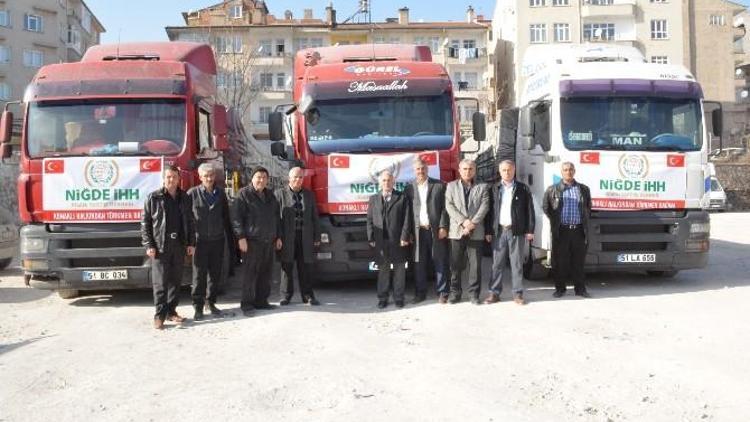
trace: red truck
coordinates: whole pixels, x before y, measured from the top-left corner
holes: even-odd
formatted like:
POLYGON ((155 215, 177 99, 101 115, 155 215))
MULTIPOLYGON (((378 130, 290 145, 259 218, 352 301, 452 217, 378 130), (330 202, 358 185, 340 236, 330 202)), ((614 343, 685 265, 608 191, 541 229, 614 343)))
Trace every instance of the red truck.
MULTIPOLYGON (((74 297, 81 290, 101 290, 150 287, 150 267, 141 244, 139 223, 145 195, 161 186, 161 170, 165 164, 176 164, 181 170, 181 188, 186 189, 198 183, 197 166, 206 161, 223 162, 226 171, 232 170, 221 154, 229 148, 227 137, 227 113, 225 107, 216 103, 216 63, 210 45, 181 42, 160 42, 95 46, 89 49, 80 62, 48 65, 40 69, 26 90, 22 105, 24 114, 20 148, 20 170, 17 183, 19 215, 24 224, 20 232, 20 259, 28 283, 37 288, 57 290, 62 297, 74 297)), ((6 158, 11 155, 9 140, 13 116, 6 106, 0 122, 1 155, 6 158)))
MULTIPOLYGON (((457 176, 461 140, 453 87, 446 69, 441 65, 433 62, 429 48, 424 46, 384 44, 324 47, 301 50, 295 56, 293 96, 295 105, 284 112, 271 113, 269 121, 272 154, 304 168, 305 186, 314 192, 321 217, 322 235, 321 246, 317 252, 316 276, 327 280, 346 279, 366 274, 374 269, 374 255, 366 240, 365 226, 368 197, 378 191, 377 174, 384 169, 390 169, 396 177, 396 190, 414 179, 412 163, 416 156, 428 162, 430 176, 446 181, 454 180, 457 176)), ((485 123, 482 113, 473 115, 474 139, 480 141, 484 139, 485 123)))

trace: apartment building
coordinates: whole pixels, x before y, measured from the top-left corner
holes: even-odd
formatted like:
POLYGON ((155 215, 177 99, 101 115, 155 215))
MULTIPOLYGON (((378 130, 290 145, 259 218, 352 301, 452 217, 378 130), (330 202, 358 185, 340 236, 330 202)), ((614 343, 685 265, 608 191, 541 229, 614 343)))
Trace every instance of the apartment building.
POLYGON ((46 64, 80 60, 88 46, 100 43, 100 34, 106 30, 82 0, 41 0, 7 1, 0 0, 0 104, 10 101, 21 100, 26 86, 40 67, 46 64))
POLYGON ((711 101, 732 102, 735 96, 735 64, 742 52, 736 41, 743 37, 744 31, 733 26, 733 17, 746 9, 742 5, 724 0, 499 0, 494 13, 493 31, 497 36, 490 48, 498 59, 495 76, 503 103, 507 105, 514 104, 519 89, 523 84, 527 75, 522 66, 524 53, 529 46, 538 44, 599 43, 627 45, 637 47, 649 61, 656 63, 672 63, 683 64, 691 70, 702 84, 705 97, 711 101))
MULTIPOLYGON (((466 12, 466 18, 456 22, 434 22, 412 21, 407 7, 399 9, 394 17, 382 22, 339 22, 333 5, 326 6, 324 18, 315 18, 313 9, 305 9, 302 18, 295 18, 291 11, 286 11, 281 18, 268 13, 267 2, 248 0, 232 0, 216 4, 200 10, 183 13, 185 26, 165 28, 170 40, 207 42, 214 46, 220 71, 217 81, 224 101, 243 111, 244 124, 256 138, 263 139, 268 137, 267 117, 276 107, 292 103, 293 56, 297 51, 308 47, 374 43, 410 43, 429 46, 433 54, 433 61, 445 65, 457 89, 456 96, 475 98, 483 110, 495 110, 487 93, 491 80, 490 64, 493 59, 486 53, 490 32, 490 22, 479 16, 470 7, 466 12)), ((471 115, 477 108, 476 103, 461 101, 459 110, 462 119, 470 121, 471 115)))

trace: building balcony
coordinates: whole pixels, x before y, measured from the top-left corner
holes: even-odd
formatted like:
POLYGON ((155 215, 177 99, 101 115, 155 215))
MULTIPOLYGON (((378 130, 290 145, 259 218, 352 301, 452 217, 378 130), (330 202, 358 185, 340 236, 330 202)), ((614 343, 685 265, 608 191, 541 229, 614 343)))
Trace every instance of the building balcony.
POLYGON ((732 28, 733 32, 733 39, 736 41, 740 39, 744 38, 745 34, 746 34, 746 30, 744 26, 740 26, 738 27, 734 27, 732 28))
POLYGON ((591 18, 620 17, 631 17, 634 19, 636 15, 636 0, 584 0, 581 9, 581 15, 582 19, 591 18))
POLYGON ((464 48, 446 47, 444 50, 444 56, 446 64, 482 64, 487 56, 487 48, 464 48))

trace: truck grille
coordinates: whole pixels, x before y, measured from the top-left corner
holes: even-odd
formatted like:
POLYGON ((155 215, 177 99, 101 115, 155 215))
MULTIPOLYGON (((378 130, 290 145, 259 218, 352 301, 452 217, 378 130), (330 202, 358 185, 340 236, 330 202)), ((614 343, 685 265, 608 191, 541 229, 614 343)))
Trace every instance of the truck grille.
POLYGON ((668 247, 668 242, 601 242, 601 250, 604 252, 616 252, 647 251, 666 251, 668 247))

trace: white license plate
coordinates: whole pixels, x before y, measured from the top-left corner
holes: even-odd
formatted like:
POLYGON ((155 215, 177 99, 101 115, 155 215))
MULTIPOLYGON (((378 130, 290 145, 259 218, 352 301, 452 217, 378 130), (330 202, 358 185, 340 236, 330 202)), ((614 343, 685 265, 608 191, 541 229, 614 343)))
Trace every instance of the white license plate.
POLYGON ((95 271, 83 271, 83 281, 99 281, 122 280, 126 280, 128 277, 128 271, 123 269, 121 270, 95 271))
POLYGON ((656 254, 617 254, 617 263, 652 263, 656 262, 656 254))

